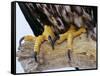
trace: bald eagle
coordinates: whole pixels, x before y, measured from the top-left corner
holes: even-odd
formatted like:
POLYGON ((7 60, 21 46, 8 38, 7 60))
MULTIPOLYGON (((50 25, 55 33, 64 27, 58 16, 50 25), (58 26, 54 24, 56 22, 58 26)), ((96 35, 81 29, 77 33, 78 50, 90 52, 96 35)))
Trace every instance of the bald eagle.
POLYGON ((43 41, 47 40, 51 45, 54 50, 54 44, 57 43, 59 44, 65 40, 67 40, 67 46, 69 51, 68 52, 69 61, 71 60, 70 53, 73 47, 72 46, 72 42, 74 37, 78 36, 83 33, 88 33, 86 34, 94 37, 91 37, 96 39, 96 36, 93 34, 97 34, 94 31, 94 29, 97 25, 97 13, 94 13, 98 10, 97 9, 96 7, 92 7, 86 6, 88 7, 83 6, 71 5, 64 5, 48 4, 34 3, 30 3, 24 2, 26 3, 18 2, 19 5, 26 19, 29 24, 29 25, 34 33, 35 36, 34 37, 29 35, 27 36, 22 37, 20 41, 19 42, 21 47, 21 42, 22 40, 29 41, 34 41, 34 57, 36 62, 38 62, 37 57, 37 56, 39 53, 40 45, 43 41))

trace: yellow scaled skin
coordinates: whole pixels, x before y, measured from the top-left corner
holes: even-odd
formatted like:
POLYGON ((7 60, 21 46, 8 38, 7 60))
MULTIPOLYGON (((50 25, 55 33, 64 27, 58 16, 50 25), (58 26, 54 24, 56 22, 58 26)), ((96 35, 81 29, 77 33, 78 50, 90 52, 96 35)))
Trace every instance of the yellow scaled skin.
MULTIPOLYGON (((47 40, 48 42, 48 36, 55 37, 55 36, 50 26, 46 25, 44 27, 44 33, 43 31, 42 35, 40 35, 37 37, 31 36, 33 35, 28 35, 24 37, 24 41, 29 41, 34 42, 34 52, 35 52, 39 53, 40 49, 40 46, 43 41, 47 40)), ((82 27, 77 31, 75 27, 73 26, 75 25, 71 25, 71 26, 68 31, 63 34, 60 35, 60 38, 57 42, 58 44, 64 41, 65 40, 67 40, 67 47, 68 49, 72 49, 72 44, 73 38, 74 38, 78 36, 82 33, 86 32, 85 28, 83 27, 82 27)))
POLYGON ((41 36, 40 34, 38 37, 34 37, 30 35, 24 37, 24 41, 33 41, 34 43, 34 52, 35 52, 39 53, 40 49, 40 46, 43 41, 47 40, 48 42, 48 36, 54 37, 55 36, 50 26, 46 25, 44 27, 44 31, 41 36))
POLYGON ((64 41, 65 40, 67 40, 67 48, 71 50, 72 50, 72 44, 73 38, 74 38, 87 31, 86 30, 84 27, 82 27, 77 31, 73 25, 72 24, 68 31, 63 34, 60 35, 60 38, 57 42, 58 44, 64 41))
POLYGON ((29 41, 34 42, 36 37, 34 37, 31 35, 26 35, 28 36, 24 36, 24 41, 29 41))
POLYGON ((54 34, 50 26, 45 25, 43 34, 37 37, 36 38, 35 44, 34 47, 34 52, 35 50, 38 54, 39 52, 41 43, 45 40, 48 40, 48 36, 54 37, 54 34))

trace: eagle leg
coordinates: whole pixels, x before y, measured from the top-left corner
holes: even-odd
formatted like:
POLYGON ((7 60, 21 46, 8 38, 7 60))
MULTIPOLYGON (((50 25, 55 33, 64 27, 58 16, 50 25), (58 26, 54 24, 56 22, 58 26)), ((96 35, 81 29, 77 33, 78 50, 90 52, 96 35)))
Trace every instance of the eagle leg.
POLYGON ((71 53, 73 48, 72 44, 73 46, 73 39, 78 36, 81 35, 81 34, 86 32, 86 29, 84 27, 80 27, 79 30, 76 30, 76 27, 72 25, 71 25, 68 31, 62 34, 60 34, 60 38, 57 42, 58 44, 64 42, 62 41, 67 40, 67 46, 68 50, 67 54, 69 59, 69 63, 71 60, 71 53))
POLYGON ((38 61, 37 58, 36 54, 37 55, 38 55, 40 51, 40 46, 42 42, 46 40, 46 41, 50 42, 51 45, 54 50, 54 43, 52 39, 53 37, 54 39, 54 34, 50 26, 46 25, 44 25, 44 31, 41 36, 40 34, 37 38, 36 36, 34 47, 34 51, 36 55, 35 56, 36 63, 38 61))
POLYGON ((39 54, 40 50, 40 46, 42 43, 42 42, 46 40, 47 41, 51 44, 51 45, 54 50, 54 43, 53 39, 55 36, 51 28, 51 26, 45 25, 44 26, 44 32, 42 33, 43 34, 36 37, 32 36, 33 35, 28 35, 21 38, 19 42, 19 45, 21 45, 22 40, 27 41, 34 42, 34 57, 36 62, 38 62, 37 55, 39 54))
POLYGON ((78 31, 74 32, 73 36, 74 34, 74 37, 76 37, 82 34, 82 33, 86 33, 86 29, 84 27, 80 27, 78 31))
POLYGON ((46 40, 51 44, 52 48, 53 50, 54 48, 55 41, 54 40, 55 36, 53 31, 52 30, 51 26, 47 25, 44 25, 44 31, 42 35, 43 35, 45 40, 46 40))

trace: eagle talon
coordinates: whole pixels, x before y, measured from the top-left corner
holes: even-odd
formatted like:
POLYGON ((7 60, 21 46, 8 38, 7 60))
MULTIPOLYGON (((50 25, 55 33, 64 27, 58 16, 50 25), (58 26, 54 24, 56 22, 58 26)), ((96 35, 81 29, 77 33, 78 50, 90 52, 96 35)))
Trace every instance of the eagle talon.
POLYGON ((72 59, 71 58, 71 54, 73 47, 72 43, 73 45, 73 39, 78 36, 81 35, 81 34, 86 32, 86 29, 83 27, 82 27, 78 30, 76 30, 76 27, 72 25, 71 25, 68 31, 63 34, 60 34, 60 38, 57 42, 58 44, 64 42, 62 41, 67 40, 67 49, 68 47, 67 55, 69 60, 67 61, 70 63, 72 59))
POLYGON ((72 50, 68 49, 68 53, 67 51, 69 61, 71 61, 71 51, 72 50))
POLYGON ((34 52, 34 58, 36 62, 38 62, 37 57, 37 52, 34 52))
POLYGON ((78 30, 76 30, 76 27, 72 25, 71 25, 68 31, 63 34, 60 34, 60 38, 57 42, 58 44, 64 42, 62 41, 67 40, 67 46, 68 48, 72 48, 72 45, 73 39, 81 34, 86 32, 86 29, 83 27, 82 27, 78 30))
POLYGON ((71 53, 72 55, 72 50, 70 49, 68 49, 67 53, 68 61, 69 65, 70 64, 72 60, 71 53))
POLYGON ((48 36, 48 40, 49 40, 53 50, 54 50, 54 42, 51 37, 52 36, 48 36))
MULTIPOLYGON (((44 33, 43 31, 42 35, 40 35, 37 37, 31 36, 33 35, 28 35, 21 38, 19 42, 19 46, 21 46, 21 42, 24 40, 25 41, 29 41, 34 43, 34 48, 33 46, 34 50, 34 57, 36 62, 38 62, 37 58, 37 54, 39 54, 40 50, 40 46, 42 42, 46 40, 47 41, 51 44, 53 50, 54 48, 54 42, 53 38, 55 38, 54 32, 52 31, 51 26, 47 25, 45 25, 44 28, 44 33)), ((20 49, 19 47, 18 49, 20 49)))
POLYGON ((19 41, 19 42, 18 50, 22 50, 19 48, 22 46, 22 42, 24 39, 24 37, 22 37, 19 41))
POLYGON ((79 70, 79 67, 75 67, 76 70, 79 70))

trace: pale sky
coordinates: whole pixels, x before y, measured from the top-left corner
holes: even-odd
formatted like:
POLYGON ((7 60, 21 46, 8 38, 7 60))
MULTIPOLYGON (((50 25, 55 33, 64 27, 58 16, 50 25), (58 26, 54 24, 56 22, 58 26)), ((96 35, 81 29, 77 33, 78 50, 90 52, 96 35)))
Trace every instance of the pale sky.
MULTIPOLYGON (((18 51, 19 42, 20 38, 21 38, 26 35, 30 35, 28 34, 33 35, 33 33, 31 29, 24 16, 22 13, 22 11, 21 11, 19 6, 16 2, 16 51, 18 51)), ((18 59, 16 59, 16 73, 24 73, 23 68, 22 69, 20 62, 19 64, 18 59)))

